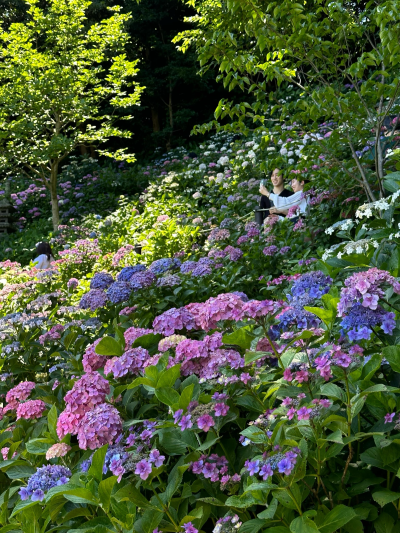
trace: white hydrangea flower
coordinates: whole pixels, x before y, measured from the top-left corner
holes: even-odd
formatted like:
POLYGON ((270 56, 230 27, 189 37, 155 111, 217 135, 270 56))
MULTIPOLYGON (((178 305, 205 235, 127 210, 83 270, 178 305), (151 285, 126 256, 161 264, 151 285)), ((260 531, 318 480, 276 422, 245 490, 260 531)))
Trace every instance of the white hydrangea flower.
POLYGON ((207 166, 203 163, 199 165, 199 170, 206 170, 207 166))
POLYGON ((221 156, 217 162, 220 166, 223 166, 229 164, 229 157, 227 156, 221 156))

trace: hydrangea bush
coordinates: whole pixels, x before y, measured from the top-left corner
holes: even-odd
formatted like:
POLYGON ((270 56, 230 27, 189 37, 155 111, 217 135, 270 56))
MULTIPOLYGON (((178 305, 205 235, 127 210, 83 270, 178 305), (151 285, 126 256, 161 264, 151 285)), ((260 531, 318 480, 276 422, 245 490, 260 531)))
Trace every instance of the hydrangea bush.
POLYGON ((0 263, 1 415, 1 470, 0 523, 3 531, 117 532, 121 533, 210 532, 328 533, 362 531, 393 532, 399 527, 399 472, 400 386, 398 246, 396 192, 379 205, 343 204, 339 191, 310 191, 310 212, 301 223, 270 218, 260 227, 253 220, 262 157, 268 153, 270 169, 276 164, 276 145, 257 139, 240 142, 219 134, 192 160, 182 151, 176 159, 159 159, 151 168, 140 170, 152 183, 136 202, 122 199, 117 210, 106 219, 89 216, 76 231, 61 229, 59 247, 66 247, 48 272, 10 261, 0 263), (366 240, 377 242, 368 249, 366 240))

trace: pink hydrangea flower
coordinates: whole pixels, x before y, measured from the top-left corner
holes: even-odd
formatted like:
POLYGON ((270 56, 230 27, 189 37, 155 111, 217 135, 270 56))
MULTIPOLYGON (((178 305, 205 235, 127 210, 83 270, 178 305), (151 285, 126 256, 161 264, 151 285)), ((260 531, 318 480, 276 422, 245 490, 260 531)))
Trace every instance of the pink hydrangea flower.
POLYGON ((46 404, 41 400, 29 400, 19 404, 17 408, 17 420, 21 418, 26 419, 37 419, 41 417, 43 413, 46 409, 46 404))
POLYGON ((96 449, 106 444, 113 444, 117 438, 122 432, 122 420, 117 409, 109 404, 103 403, 96 406, 85 414, 79 425, 78 434, 78 441, 80 449, 96 449))
POLYGON ((197 424, 198 428, 203 430, 203 431, 207 432, 209 431, 211 427, 215 425, 215 421, 214 420, 210 415, 206 414, 204 414, 197 419, 197 424))
POLYGON ((145 335, 154 333, 155 332, 151 329, 141 328, 140 328, 133 327, 129 328, 125 331, 124 336, 126 344, 126 350, 128 350, 132 345, 135 341, 137 339, 145 335))
POLYGON ((89 373, 99 369, 103 367, 107 360, 107 357, 99 355, 95 352, 96 345, 97 346, 103 338, 99 338, 92 344, 88 345, 83 355, 82 362, 85 372, 89 373))
POLYGON ((8 391, 6 395, 6 401, 9 403, 13 402, 17 400, 19 401, 23 401, 27 400, 36 385, 34 382, 28 381, 23 381, 8 391))
POLYGON ((65 395, 65 402, 69 405, 71 412, 75 413, 79 415, 83 415, 93 407, 104 402, 106 395, 110 393, 110 386, 107 380, 102 377, 98 372, 92 372, 83 375, 79 380, 75 382, 73 388, 65 395))

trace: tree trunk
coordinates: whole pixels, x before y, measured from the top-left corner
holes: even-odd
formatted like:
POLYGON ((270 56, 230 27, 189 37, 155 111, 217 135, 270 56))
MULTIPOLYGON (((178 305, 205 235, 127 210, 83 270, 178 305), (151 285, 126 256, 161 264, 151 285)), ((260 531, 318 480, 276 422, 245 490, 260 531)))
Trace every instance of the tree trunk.
POLYGON ((57 187, 58 167, 58 163, 52 164, 51 171, 50 192, 51 196, 52 216, 53 228, 57 232, 60 220, 59 215, 59 207, 57 195, 57 187))
POLYGON ((152 106, 151 109, 151 115, 153 130, 153 132, 158 132, 160 131, 160 127, 159 118, 158 112, 156 108, 152 106))
POLYGON ((167 143, 167 150, 171 150, 171 144, 173 131, 174 123, 173 113, 172 100, 172 85, 170 80, 169 87, 169 98, 168 103, 169 119, 170 131, 167 143))

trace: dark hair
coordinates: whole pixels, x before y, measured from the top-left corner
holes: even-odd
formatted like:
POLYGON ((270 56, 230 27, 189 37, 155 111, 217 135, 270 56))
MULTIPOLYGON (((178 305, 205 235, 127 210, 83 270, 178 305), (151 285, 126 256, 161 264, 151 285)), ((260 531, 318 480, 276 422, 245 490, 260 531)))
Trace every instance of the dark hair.
POLYGON ((42 255, 47 255, 48 260, 50 260, 50 257, 53 256, 52 250, 49 243, 45 242, 41 242, 36 245, 36 252, 37 256, 42 255))

